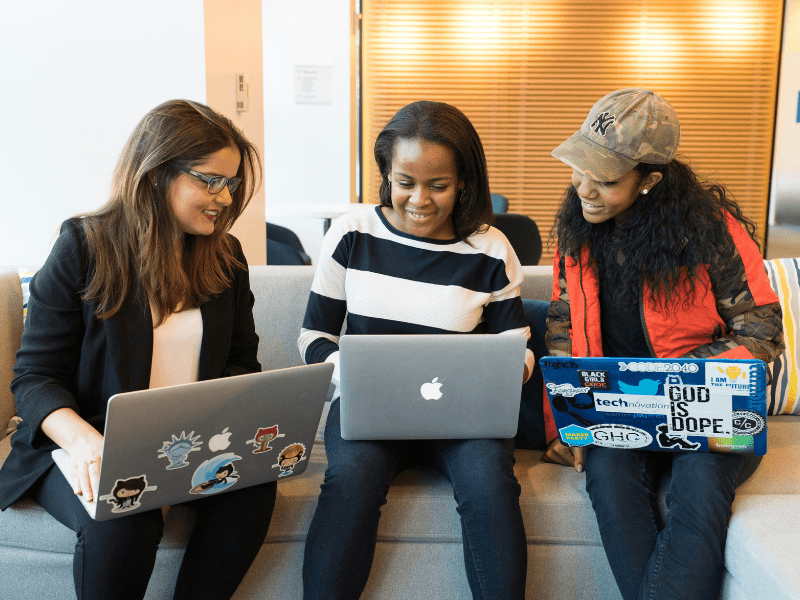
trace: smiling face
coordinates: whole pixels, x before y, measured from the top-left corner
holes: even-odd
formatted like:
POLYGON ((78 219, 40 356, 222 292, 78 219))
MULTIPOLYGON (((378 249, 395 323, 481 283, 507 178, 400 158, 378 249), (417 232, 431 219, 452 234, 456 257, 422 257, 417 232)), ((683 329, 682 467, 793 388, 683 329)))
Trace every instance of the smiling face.
POLYGON ((618 224, 625 220, 629 210, 644 190, 649 190, 661 180, 661 174, 656 172, 650 173, 644 177, 635 169, 630 171, 615 181, 609 182, 599 182, 574 169, 571 181, 577 192, 580 199, 584 217, 589 223, 598 224, 613 218, 618 224))
MULTIPOLYGON (((226 186, 217 194, 209 194, 207 183, 187 173, 181 172, 171 185, 168 196, 171 208, 183 233, 199 235, 209 235, 213 233, 216 219, 222 209, 231 204, 232 199, 226 186)), ((190 166, 193 170, 210 177, 219 176, 230 178, 237 176, 241 157, 236 147, 226 147, 210 155, 204 162, 190 166)))
POLYGON ((383 208, 389 222, 398 230, 418 237, 442 240, 455 238, 451 215, 463 184, 459 181, 456 160, 453 152, 447 146, 423 140, 400 138, 395 142, 390 176, 392 207, 383 208))

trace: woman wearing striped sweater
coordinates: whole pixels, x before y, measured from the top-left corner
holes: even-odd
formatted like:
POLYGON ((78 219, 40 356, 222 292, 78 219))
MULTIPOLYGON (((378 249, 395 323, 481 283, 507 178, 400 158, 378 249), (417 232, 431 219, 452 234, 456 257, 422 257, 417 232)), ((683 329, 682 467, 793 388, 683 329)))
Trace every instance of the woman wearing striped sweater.
MULTIPOLYGON (((307 363, 332 362, 338 366, 338 339, 346 317, 347 334, 513 333, 531 335, 524 318, 519 289, 523 276, 519 261, 503 234, 488 226, 492 218, 486 163, 479 136, 465 115, 448 104, 420 101, 404 107, 389 122, 376 140, 375 155, 382 177, 379 206, 350 213, 336 222, 325 237, 299 341, 300 352, 307 363)), ((340 434, 339 401, 333 400, 324 434, 328 466, 306 545, 303 575, 305 598, 358 598, 366 585, 375 549, 380 511, 394 475, 411 463, 425 462, 438 468, 452 483, 461 519, 467 577, 474 598, 524 598, 527 560, 525 535, 519 505, 520 487, 513 473, 513 445, 510 440, 488 439, 404 441, 346 441, 340 434)), ((529 349, 519 371, 526 381, 535 366, 529 349)))

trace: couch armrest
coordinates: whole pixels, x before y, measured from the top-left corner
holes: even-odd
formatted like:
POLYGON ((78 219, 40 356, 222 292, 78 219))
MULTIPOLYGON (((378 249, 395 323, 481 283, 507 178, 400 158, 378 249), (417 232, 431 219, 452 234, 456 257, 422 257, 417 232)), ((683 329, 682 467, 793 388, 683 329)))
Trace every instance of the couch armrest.
POLYGON ((797 495, 746 495, 736 499, 733 506, 734 512, 730 522, 725 552, 725 567, 735 581, 737 588, 745 591, 748 598, 780 598, 788 600, 800 599, 800 570, 796 567, 800 562, 800 548, 796 542, 800 537, 800 524, 797 495))

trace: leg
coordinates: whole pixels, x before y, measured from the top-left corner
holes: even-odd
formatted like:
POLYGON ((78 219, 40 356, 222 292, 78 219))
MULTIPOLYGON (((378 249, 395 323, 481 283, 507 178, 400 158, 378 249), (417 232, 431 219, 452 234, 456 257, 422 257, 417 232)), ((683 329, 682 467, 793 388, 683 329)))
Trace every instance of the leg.
POLYGON ((527 567, 527 546, 519 502, 521 489, 513 473, 513 445, 510 440, 478 439, 474 440, 442 440, 434 443, 434 463, 453 485, 457 508, 461 518, 465 563, 469 583, 474 599, 494 598, 507 600, 524 598, 527 567))
POLYGON ((530 327, 531 335, 527 347, 533 351, 536 362, 534 370, 529 380, 522 387, 520 408, 519 429, 515 439, 515 447, 542 450, 547 449, 543 409, 543 380, 541 371, 538 361, 541 357, 547 355, 547 349, 545 343, 546 321, 549 303, 535 300, 522 300, 525 317, 530 327))
POLYGON ((90 517, 57 467, 52 467, 30 491, 30 496, 60 522, 76 532, 77 538, 73 561, 73 573, 76 593, 79 600, 96 598, 143 599, 154 566, 156 554, 163 530, 163 518, 160 510, 133 512, 114 520, 97 522, 90 517))
POLYGON ((335 400, 331 405, 325 431, 325 445, 328 463, 316 510, 307 535, 303 571, 304 599, 326 598, 347 599, 358 598, 366 585, 373 559, 381 506, 386 503, 386 494, 398 464, 401 452, 401 443, 385 441, 346 441, 341 438, 339 401, 335 400))
POLYGON ((671 480, 667 495, 668 514, 665 527, 659 534, 655 551, 648 561, 645 577, 638 597, 649 600, 705 600, 715 597, 723 566, 725 543, 737 476, 744 459, 742 455, 701 453, 677 453, 673 455, 671 480))
POLYGON ((655 550, 658 531, 658 509, 656 493, 658 462, 663 462, 662 454, 650 452, 593 447, 586 452, 586 488, 592 502, 605 551, 620 592, 625 600, 636 600, 646 571, 648 560, 655 550))
POLYGON ((234 594, 260 549, 266 536, 275 503, 277 483, 272 482, 201 498, 185 504, 198 512, 198 519, 188 543, 178 576, 174 598, 182 600, 191 598, 228 599, 234 594))

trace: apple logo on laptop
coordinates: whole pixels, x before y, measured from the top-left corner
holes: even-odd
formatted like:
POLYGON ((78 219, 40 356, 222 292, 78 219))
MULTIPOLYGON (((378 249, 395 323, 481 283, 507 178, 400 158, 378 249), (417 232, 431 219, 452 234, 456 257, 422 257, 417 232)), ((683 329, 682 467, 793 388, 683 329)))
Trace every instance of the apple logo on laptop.
POLYGON ((426 400, 437 400, 442 397, 442 393, 440 389, 442 385, 441 383, 437 383, 438 377, 436 377, 429 383, 425 383, 422 385, 420 390, 423 398, 426 400))
POLYGON ((228 428, 226 427, 221 433, 214 436, 210 438, 208 445, 209 450, 215 452, 227 449, 231 443, 229 439, 231 432, 227 432, 228 428))

